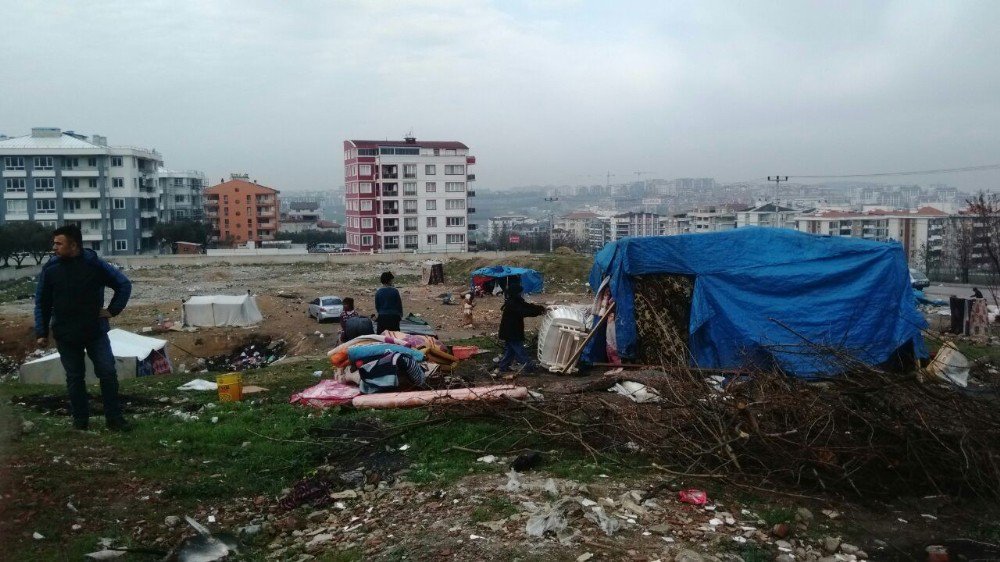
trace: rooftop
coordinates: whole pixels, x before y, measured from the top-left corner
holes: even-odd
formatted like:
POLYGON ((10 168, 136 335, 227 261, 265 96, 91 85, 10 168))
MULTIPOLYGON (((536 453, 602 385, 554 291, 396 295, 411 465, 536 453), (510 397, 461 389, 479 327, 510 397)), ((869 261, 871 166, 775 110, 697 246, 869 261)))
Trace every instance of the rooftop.
POLYGON ((348 142, 357 148, 399 147, 412 147, 427 148, 450 149, 469 149, 465 144, 457 141, 418 141, 414 138, 412 142, 407 140, 349 140, 348 142))
POLYGON ((280 192, 275 189, 253 182, 243 179, 232 179, 210 187, 205 190, 206 195, 216 193, 225 187, 248 187, 270 191, 276 194, 280 192))

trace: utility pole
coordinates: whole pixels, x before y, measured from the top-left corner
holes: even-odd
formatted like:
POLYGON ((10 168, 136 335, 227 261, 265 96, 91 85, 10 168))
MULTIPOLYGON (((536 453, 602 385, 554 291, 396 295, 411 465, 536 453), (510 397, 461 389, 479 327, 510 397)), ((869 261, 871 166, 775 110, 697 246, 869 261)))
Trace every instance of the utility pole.
POLYGON ((774 195, 774 202, 777 207, 778 201, 778 193, 781 181, 787 182, 789 178, 788 176, 768 176, 766 180, 770 182, 774 181, 776 185, 774 195))
POLYGON ((606 175, 606 189, 610 194, 610 178, 616 176, 609 171, 608 171, 606 175))
MULTIPOLYGON (((554 219, 554 208, 550 208, 549 215, 550 220, 549 239, 549 249, 550 255, 553 251, 553 241, 554 219)), ((544 199, 547 203, 553 203, 560 199, 556 196, 551 196, 544 199)))

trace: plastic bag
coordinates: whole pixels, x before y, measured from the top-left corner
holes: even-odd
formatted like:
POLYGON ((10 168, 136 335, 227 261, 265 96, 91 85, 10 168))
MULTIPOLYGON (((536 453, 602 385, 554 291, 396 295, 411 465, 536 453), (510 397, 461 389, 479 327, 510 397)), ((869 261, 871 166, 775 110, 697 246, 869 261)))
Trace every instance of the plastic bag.
POLYGON ((678 492, 679 500, 682 502, 697 505, 704 505, 707 501, 707 494, 705 491, 696 489, 689 489, 687 490, 682 490, 678 492))

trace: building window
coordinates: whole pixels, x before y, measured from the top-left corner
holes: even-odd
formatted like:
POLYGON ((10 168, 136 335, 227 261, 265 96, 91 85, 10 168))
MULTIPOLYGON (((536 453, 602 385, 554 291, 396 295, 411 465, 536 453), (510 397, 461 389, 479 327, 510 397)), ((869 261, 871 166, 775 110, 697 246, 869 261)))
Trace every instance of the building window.
POLYGON ((114 242, 114 247, 115 251, 126 251, 128 248, 127 240, 123 239, 116 239, 114 242))
POLYGON ((416 249, 418 245, 418 235, 405 235, 404 238, 404 244, 406 249, 416 249))
POLYGON ((365 194, 369 194, 373 193, 373 184, 370 182, 360 182, 360 193, 365 194))
MULTIPOLYGON (((111 159, 111 166, 116 167, 122 167, 123 165, 123 157, 121 156, 112 156, 111 159)), ((117 241, 116 241, 116 247, 117 245, 117 241)))
POLYGON ((437 217, 427 217, 426 220, 426 224, 428 228, 436 228, 437 226, 437 217))
POLYGON ((366 246, 372 246, 373 244, 373 236, 371 235, 362 235, 361 238, 361 245, 366 246))
POLYGON ((88 187, 91 188, 97 188, 98 186, 98 182, 96 178, 92 178, 88 179, 88 187))
POLYGON ((397 249, 399 244, 399 236, 387 236, 383 238, 383 244, 385 248, 390 249, 397 249))
POLYGON ((425 175, 436 175, 436 165, 430 164, 426 165, 425 166, 425 175))
POLYGON ((370 200, 361 200, 360 203, 360 210, 363 211, 372 211, 372 201, 370 200))
POLYGON ((18 200, 6 200, 6 210, 7 214, 27 214, 27 200, 23 199, 18 200))
POLYGON ((436 200, 427 200, 426 203, 426 210, 436 210, 436 200))
POLYGON ((54 178, 35 178, 34 182, 35 184, 35 192, 44 191, 54 191, 54 178))
POLYGON ((446 182, 445 187, 445 192, 465 192, 465 182, 446 182))
POLYGON ((62 183, 63 181, 63 189, 78 189, 80 186, 79 179, 75 178, 63 178, 62 183))
POLYGON ((98 162, 97 158, 93 157, 89 157, 91 158, 88 158, 88 167, 97 167, 98 163, 98 162))
POLYGON ((445 169, 444 171, 445 175, 465 175, 465 165, 445 165, 445 169))
POLYGON ((403 178, 416 178, 417 172, 417 164, 403 164, 403 178))
POLYGON ((79 210, 81 205, 79 200, 67 199, 63 201, 63 206, 65 211, 74 211, 79 210))
POLYGON ((403 182, 403 192, 404 196, 417 196, 417 186, 416 182, 403 182))
POLYGON ((369 164, 362 164, 358 166, 359 174, 357 175, 364 176, 372 176, 372 166, 369 164))
POLYGON ((418 207, 417 200, 404 200, 404 214, 416 214, 418 211, 418 207))
POLYGON ((53 170, 53 158, 49 156, 43 157, 34 157, 34 170, 53 170))
POLYGON ((5 192, 25 192, 25 178, 9 178, 5 180, 5 192))
POLYGON ((427 235, 427 243, 431 245, 435 245, 438 243, 437 240, 437 235, 435 234, 430 234, 432 235, 427 235))
POLYGON ((23 157, 5 157, 4 161, 6 170, 24 170, 24 161, 23 157))
POLYGON ((417 218, 404 218, 404 231, 414 231, 418 229, 418 225, 417 218))
POLYGON ((89 202, 90 209, 94 210, 98 210, 99 208, 99 201, 96 199, 90 199, 89 202))
POLYGON ((465 242, 465 234, 448 234, 446 240, 447 244, 457 244, 465 242))
POLYGON ((466 205, 466 201, 463 199, 447 199, 446 202, 446 210, 454 210, 465 209, 466 205))
POLYGON ((451 227, 457 227, 465 225, 465 217, 446 217, 446 226, 451 227))
POLYGON ((74 168, 79 167, 79 159, 71 157, 63 157, 63 168, 70 169, 74 168))
POLYGON ((112 187, 115 188, 124 188, 124 178, 116 177, 112 179, 112 187))
POLYGON ((113 230, 117 230, 121 231, 126 230, 127 226, 126 219, 113 219, 113 230))
POLYGON ((436 192, 436 182, 426 182, 425 185, 425 192, 428 193, 432 193, 436 192))
POLYGON ((35 201, 35 209, 37 214, 52 214, 56 212, 56 199, 40 199, 35 201))
POLYGON ((113 209, 125 209, 125 199, 123 198, 114 198, 113 201, 113 209))
POLYGON ((371 218, 362 218, 361 221, 361 228, 368 229, 372 229, 373 227, 373 219, 371 218))

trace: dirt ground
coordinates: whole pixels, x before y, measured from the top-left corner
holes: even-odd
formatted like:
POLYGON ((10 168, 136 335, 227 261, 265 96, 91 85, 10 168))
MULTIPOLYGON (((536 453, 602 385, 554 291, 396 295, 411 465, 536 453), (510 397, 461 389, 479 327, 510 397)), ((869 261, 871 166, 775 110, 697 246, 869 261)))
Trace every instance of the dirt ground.
MULTIPOLYGON (((418 314, 437 329, 439 337, 446 340, 495 335, 499 321, 502 299, 490 296, 476 301, 475 328, 464 328, 460 305, 442 305, 442 293, 452 293, 456 299, 467 289, 467 275, 454 275, 442 285, 419 285, 419 265, 402 262, 393 264, 343 265, 285 264, 243 266, 167 267, 126 270, 133 284, 133 293, 126 311, 112 321, 112 326, 140 333, 146 328, 154 328, 150 334, 171 342, 170 356, 177 366, 195 357, 208 357, 222 353, 242 344, 253 334, 286 339, 290 355, 312 355, 322 353, 333 347, 340 328, 336 322, 318 323, 306 314, 308 302, 316 297, 330 295, 354 298, 360 314, 374 313, 374 294, 379 286, 377 278, 381 270, 393 271, 403 298, 405 312, 418 314), (247 328, 200 329, 194 333, 157 330, 157 318, 180 321, 181 299, 196 295, 217 294, 240 294, 248 290, 257 296, 258 305, 265 319, 260 325, 247 328)), ((33 300, 22 300, 0 305, 0 353, 20 360, 35 348, 33 329, 33 300)), ((536 302, 549 303, 588 302, 583 285, 577 285, 573 291, 563 291, 528 297, 536 302)), ((528 319, 527 326, 530 330, 537 325, 537 319, 528 319)))

